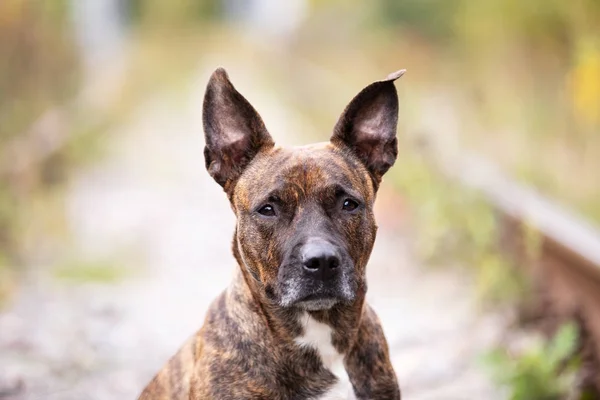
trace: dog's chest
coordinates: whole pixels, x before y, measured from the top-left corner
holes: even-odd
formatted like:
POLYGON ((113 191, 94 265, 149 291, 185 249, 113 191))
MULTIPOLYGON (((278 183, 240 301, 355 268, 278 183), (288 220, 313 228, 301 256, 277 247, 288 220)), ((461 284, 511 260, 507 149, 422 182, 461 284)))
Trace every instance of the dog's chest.
POLYGON ((301 346, 309 346, 316 350, 320 356, 324 366, 336 376, 337 382, 323 394, 313 400, 351 400, 355 399, 354 391, 343 363, 343 355, 338 352, 332 344, 331 340, 332 336, 332 329, 326 324, 317 321, 306 313, 299 318, 305 331, 303 335, 295 339, 296 343, 301 346))

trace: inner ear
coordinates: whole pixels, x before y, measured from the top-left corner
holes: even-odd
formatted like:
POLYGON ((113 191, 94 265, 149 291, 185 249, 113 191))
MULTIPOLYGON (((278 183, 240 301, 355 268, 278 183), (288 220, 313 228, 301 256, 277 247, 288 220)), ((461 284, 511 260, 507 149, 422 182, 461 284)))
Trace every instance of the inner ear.
POLYGON ((252 106, 233 86, 225 70, 219 67, 212 75, 207 86, 203 107, 203 121, 206 143, 204 151, 206 168, 211 176, 224 188, 226 192, 230 192, 237 179, 259 151, 273 146, 274 144, 259 114, 252 106))
POLYGON ((381 178, 394 163, 397 157, 397 140, 396 136, 398 119, 398 97, 394 81, 403 75, 406 70, 402 70, 389 75, 385 80, 375 82, 365 88, 348 104, 335 126, 331 141, 334 144, 347 147, 358 157, 372 175, 378 184, 381 178))

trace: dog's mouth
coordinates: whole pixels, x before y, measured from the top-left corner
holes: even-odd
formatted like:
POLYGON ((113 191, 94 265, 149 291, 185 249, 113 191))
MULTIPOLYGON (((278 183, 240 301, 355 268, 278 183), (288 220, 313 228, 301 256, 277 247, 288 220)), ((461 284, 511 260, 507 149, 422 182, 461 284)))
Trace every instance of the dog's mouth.
POLYGON ((333 295, 328 293, 314 293, 305 296, 299 299, 297 303, 304 302, 316 301, 327 300, 336 300, 336 296, 333 295))
POLYGON ((326 293, 315 293, 307 295, 301 298, 295 302, 295 306, 302 309, 311 311, 318 310, 324 310, 332 308, 336 304, 342 300, 339 297, 331 293, 324 292, 326 293))
POLYGON ((323 310, 327 310, 331 308, 341 301, 337 298, 333 297, 326 297, 311 295, 295 303, 295 306, 304 310, 311 311, 323 310))
POLYGON ((339 303, 348 303, 353 301, 355 297, 355 292, 353 283, 345 279, 340 282, 336 282, 331 285, 312 285, 311 282, 286 282, 281 292, 280 305, 284 307, 295 307, 310 311, 319 310, 327 310, 339 303))

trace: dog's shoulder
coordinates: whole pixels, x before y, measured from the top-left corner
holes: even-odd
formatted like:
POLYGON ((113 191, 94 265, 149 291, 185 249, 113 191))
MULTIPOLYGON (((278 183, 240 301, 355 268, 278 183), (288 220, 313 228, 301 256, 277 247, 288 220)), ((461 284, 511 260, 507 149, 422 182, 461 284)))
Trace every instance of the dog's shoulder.
POLYGON ((197 333, 187 341, 150 382, 141 394, 138 400, 188 400, 192 386, 195 369, 196 360, 202 359, 201 355, 202 351, 202 343, 197 333))
POLYGON ((277 398, 275 381, 277 360, 279 352, 274 347, 271 337, 256 305, 242 293, 234 282, 229 288, 218 296, 208 308, 202 328, 174 355, 148 385, 140 396, 138 400, 213 399, 235 399, 242 398, 273 399, 277 398))

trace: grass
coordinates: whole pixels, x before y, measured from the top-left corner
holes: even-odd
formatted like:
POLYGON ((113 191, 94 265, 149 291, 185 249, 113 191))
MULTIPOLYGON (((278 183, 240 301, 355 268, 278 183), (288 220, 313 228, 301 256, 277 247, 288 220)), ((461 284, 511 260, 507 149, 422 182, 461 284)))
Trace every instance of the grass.
MULTIPOLYGON (((506 256, 499 247, 499 228, 495 212, 479 193, 460 187, 434 171, 424 156, 417 151, 405 149, 401 152, 405 155, 399 160, 390 177, 396 189, 406 197, 416 229, 416 249, 421 260, 430 265, 462 265, 474 275, 479 298, 486 302, 518 301, 527 291, 527 285, 524 277, 518 271, 513 260, 506 256)), ((536 235, 532 232, 528 237, 530 243, 527 247, 533 256, 538 253, 535 244, 536 235)))
POLYGON ((60 280, 76 284, 87 283, 98 283, 109 284, 118 282, 128 275, 128 270, 117 262, 109 259, 97 259, 95 260, 72 260, 56 267, 53 271, 54 277, 60 280))
POLYGON ((567 398, 574 391, 577 371, 580 365, 579 359, 575 355, 578 342, 578 331, 576 325, 572 323, 568 323, 561 326, 552 338, 546 339, 538 337, 524 349, 518 352, 510 351, 505 348, 497 348, 487 354, 484 358, 484 364, 491 372, 494 379, 499 386, 506 389, 510 400, 561 400, 567 398))

